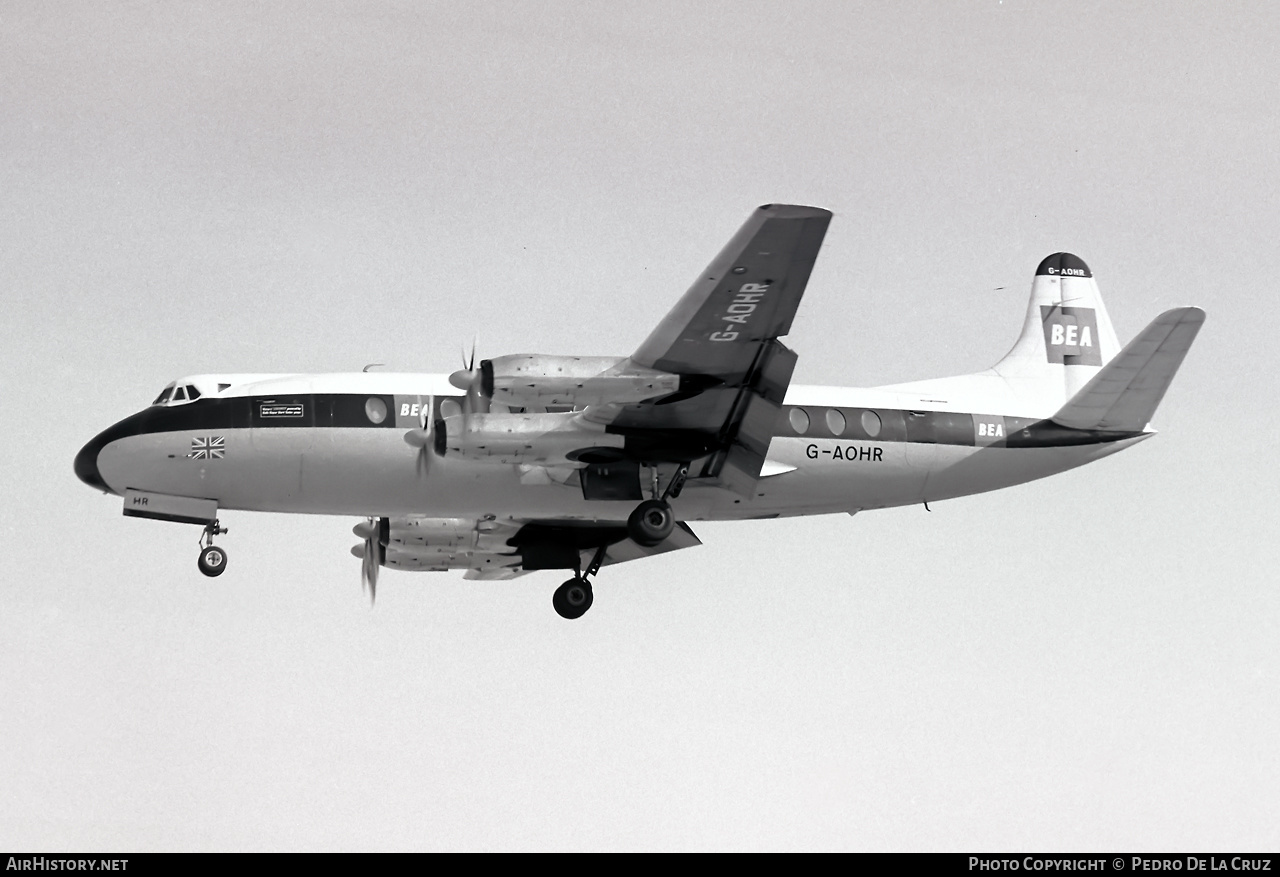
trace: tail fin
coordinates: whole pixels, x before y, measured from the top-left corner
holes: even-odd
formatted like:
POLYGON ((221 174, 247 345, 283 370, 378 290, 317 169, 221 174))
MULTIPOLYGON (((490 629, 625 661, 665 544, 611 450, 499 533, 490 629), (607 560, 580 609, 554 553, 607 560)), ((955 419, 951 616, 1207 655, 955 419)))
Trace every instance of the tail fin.
POLYGON ((1056 410, 1073 397, 1119 352, 1120 347, 1097 286, 1087 265, 1072 253, 1056 253, 1044 259, 1037 268, 1028 309, 1022 332, 1014 348, 990 370, 1003 378, 1018 397, 1048 411, 1056 410))
POLYGON ((1140 432, 1147 426, 1205 319, 1204 311, 1194 306, 1169 310, 1156 318, 1093 377, 1052 419, 1061 425, 1081 429, 1140 432))

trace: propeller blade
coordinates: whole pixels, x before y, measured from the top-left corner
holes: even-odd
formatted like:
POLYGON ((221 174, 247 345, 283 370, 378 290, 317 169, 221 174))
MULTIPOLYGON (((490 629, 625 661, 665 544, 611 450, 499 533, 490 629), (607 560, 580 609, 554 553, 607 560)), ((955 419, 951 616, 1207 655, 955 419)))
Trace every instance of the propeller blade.
POLYGON ((407 444, 418 449, 415 462, 415 474, 420 478, 429 474, 431 452, 434 442, 433 427, 425 419, 422 427, 409 430, 403 437, 407 444))
POLYGON ((380 546, 377 541, 379 522, 372 518, 355 526, 355 535, 364 537, 364 543, 353 547, 351 553, 362 558, 361 576, 362 588, 370 594, 371 606, 376 602, 376 588, 380 565, 380 546))

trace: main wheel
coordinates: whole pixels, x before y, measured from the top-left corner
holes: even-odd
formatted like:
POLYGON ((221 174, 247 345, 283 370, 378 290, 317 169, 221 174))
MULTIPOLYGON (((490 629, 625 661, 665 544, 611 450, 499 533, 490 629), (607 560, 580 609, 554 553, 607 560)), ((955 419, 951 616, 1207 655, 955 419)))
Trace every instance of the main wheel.
POLYGON ((221 574, 226 568, 227 556, 224 550, 215 546, 208 546, 201 551, 198 561, 198 567, 203 574, 210 577, 215 577, 221 574))
POLYGON ((630 538, 640 545, 649 547, 658 545, 672 533, 675 525, 674 515, 670 505, 662 500, 651 499, 640 503, 628 518, 627 527, 630 538))
POLYGON ((575 619, 581 617, 591 606, 593 602, 593 594, 592 585, 583 579, 576 577, 565 582, 557 588, 553 595, 553 606, 558 614, 567 619, 575 619))

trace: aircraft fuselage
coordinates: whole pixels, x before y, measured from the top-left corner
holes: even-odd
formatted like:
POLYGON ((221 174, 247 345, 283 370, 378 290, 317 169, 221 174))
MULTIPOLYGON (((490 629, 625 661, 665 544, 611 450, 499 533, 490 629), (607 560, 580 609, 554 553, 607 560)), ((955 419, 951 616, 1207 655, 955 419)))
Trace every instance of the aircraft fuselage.
MULTIPOLYGON (((85 482, 122 496, 127 490, 216 501, 218 509, 361 516, 429 516, 625 521, 635 502, 587 499, 566 461, 529 459, 510 463, 449 454, 424 460, 404 439, 405 431, 425 423, 424 412, 464 401, 442 375, 361 374, 294 376, 254 384, 244 395, 214 395, 180 405, 145 409, 100 434, 77 456, 76 471, 85 482)), ((1121 450, 1151 434, 1098 433, 1060 428, 1032 412, 963 410, 955 404, 927 406, 918 396, 886 390, 792 386, 775 425, 764 471, 751 498, 692 480, 672 505, 679 521, 729 520, 856 511, 906 505, 992 490, 1058 473, 1121 450)))

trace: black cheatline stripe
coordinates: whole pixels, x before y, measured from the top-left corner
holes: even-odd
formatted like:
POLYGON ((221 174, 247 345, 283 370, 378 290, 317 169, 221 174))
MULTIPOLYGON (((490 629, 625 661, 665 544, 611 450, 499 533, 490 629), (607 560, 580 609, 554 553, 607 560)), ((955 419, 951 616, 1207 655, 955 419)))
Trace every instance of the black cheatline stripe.
MULTIPOLYGON (((108 489, 97 468, 97 456, 104 447, 114 441, 132 436, 169 432, 197 431, 214 433, 227 430, 261 428, 314 428, 321 427, 395 429, 394 394, 309 394, 215 398, 206 397, 194 402, 172 407, 150 407, 129 416, 101 432, 81 449, 74 461, 75 474, 85 483, 103 490, 108 489), (370 422, 364 407, 371 397, 385 402, 387 415, 381 423, 370 422)), ((436 397, 436 405, 448 398, 460 397, 436 397)))
MULTIPOLYGON (((109 436, 102 444, 125 436, 178 431, 210 431, 255 428, 310 428, 321 427, 395 429, 394 394, 302 394, 205 399, 174 407, 156 407, 145 409, 119 422, 101 435, 109 436), (381 423, 371 422, 366 413, 366 402, 371 398, 381 399, 386 406, 387 415, 381 423)), ((436 397, 437 403, 452 397, 436 397)))
MULTIPOLYGON (((1004 421, 1005 447, 1022 448, 1066 446, 1111 442, 1133 437, 1141 433, 1070 429, 1047 420, 979 415, 966 413, 829 406, 788 406, 783 407, 773 431, 773 437, 795 437, 816 440, 846 440, 894 443, 927 443, 966 446, 976 446, 974 418, 1004 421), (841 435, 833 435, 824 426, 826 411, 840 411, 847 425, 841 435), (809 429, 802 433, 792 427, 788 414, 797 407, 809 414, 809 429), (874 437, 862 427, 863 412, 874 412, 882 425, 874 437)), ((395 429, 395 416, 388 416, 376 425, 366 416, 365 405, 370 397, 383 399, 389 412, 394 412, 394 394, 302 394, 295 395, 207 398, 181 406, 147 408, 123 420, 97 435, 76 457, 77 472, 96 468, 97 453, 110 442, 129 436, 168 432, 266 428, 348 428, 395 429)), ((461 401, 462 397, 435 397, 436 407, 446 398, 461 401)))
POLYGON ((978 445, 976 424, 982 422, 1000 422, 1005 433, 994 445, 1012 448, 1034 448, 1106 443, 1134 437, 1142 433, 1075 429, 1062 426, 1050 420, 970 413, 816 405, 785 405, 774 428, 774 437, 793 437, 813 440, 937 444, 974 447, 978 445), (838 436, 824 426, 827 411, 838 411, 842 416, 846 427, 838 436), (795 430, 790 421, 790 412, 795 409, 803 410, 808 417, 809 427, 803 432, 795 430), (873 436, 863 427, 862 416, 867 412, 875 414, 880 424, 880 430, 873 436))

